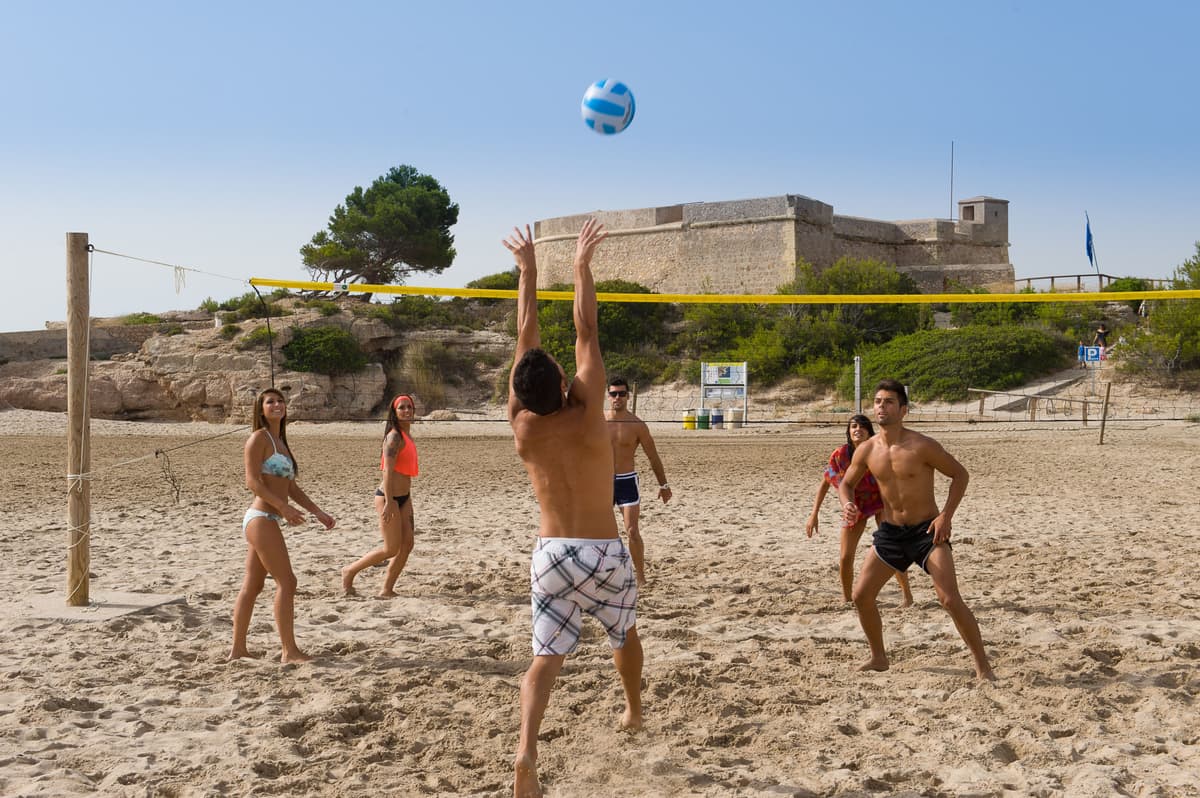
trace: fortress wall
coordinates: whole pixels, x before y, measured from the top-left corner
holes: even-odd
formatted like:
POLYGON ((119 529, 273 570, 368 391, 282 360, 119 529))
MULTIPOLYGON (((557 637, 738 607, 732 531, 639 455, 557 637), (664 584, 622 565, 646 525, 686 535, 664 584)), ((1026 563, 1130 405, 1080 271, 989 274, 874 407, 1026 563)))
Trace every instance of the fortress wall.
POLYGON ((594 257, 593 270, 597 280, 622 279, 637 282, 657 291, 672 293, 770 293, 795 277, 795 261, 801 257, 821 269, 844 257, 885 261, 910 274, 919 275, 923 290, 942 291, 945 280, 958 280, 968 286, 1001 286, 1004 291, 1013 290, 1013 269, 1008 262, 1007 203, 990 197, 961 202, 998 218, 975 222, 934 219, 892 222, 836 215, 828 204, 796 194, 770 197, 722 202, 701 202, 659 207, 580 214, 539 221, 535 226, 539 264, 539 287, 572 281, 571 267, 577 233, 588 216, 598 217, 609 231, 609 238, 594 257))
POLYGON ((895 223, 852 217, 835 215, 832 219, 833 235, 839 238, 868 240, 877 243, 900 243, 908 238, 895 223))
POLYGON ((982 287, 993 293, 1008 293, 1014 291, 1014 274, 1012 265, 1008 263, 993 263, 991 264, 959 264, 903 268, 901 271, 914 279, 923 293, 943 293, 957 290, 955 284, 961 286, 982 287))
POLYGON ((922 241, 943 240, 947 241, 954 240, 958 234, 957 223, 951 220, 935 219, 921 219, 919 220, 906 220, 893 223, 903 238, 913 239, 922 241))
POLYGON ((775 221, 719 226, 696 227, 683 231, 682 262, 688 264, 688 268, 677 270, 671 291, 683 293, 773 293, 778 286, 795 278, 795 258, 793 224, 789 221, 775 221))
POLYGON ((706 202, 690 203, 683 206, 683 221, 689 225, 708 222, 742 222, 783 217, 794 218, 793 207, 788 196, 771 197, 710 203, 706 202))
POLYGON ((873 260, 886 262, 899 266, 898 244, 882 243, 859 239, 852 239, 834 238, 833 245, 834 261, 846 257, 865 260, 873 260))
MULTIPOLYGON (((678 292, 679 278, 684 271, 678 268, 684 261, 681 254, 682 237, 679 224, 675 223, 658 229, 635 232, 610 229, 610 235, 596 251, 592 264, 593 275, 597 281, 615 279, 636 282, 659 292, 678 292)), ((574 280, 572 271, 577 235, 585 217, 578 217, 579 221, 570 235, 539 242, 536 246, 538 262, 538 287, 543 289, 557 283, 571 284, 574 280)))

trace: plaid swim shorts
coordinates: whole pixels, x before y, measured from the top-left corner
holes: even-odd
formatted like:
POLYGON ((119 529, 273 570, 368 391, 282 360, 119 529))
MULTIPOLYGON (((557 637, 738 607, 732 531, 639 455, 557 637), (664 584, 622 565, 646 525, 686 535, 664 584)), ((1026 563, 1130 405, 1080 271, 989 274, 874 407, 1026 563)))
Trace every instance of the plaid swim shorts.
POLYGON ((628 550, 620 539, 599 540, 564 538, 539 538, 532 556, 530 572, 532 617, 532 643, 534 656, 571 654, 578 645, 581 627, 581 614, 586 613, 597 619, 605 628, 612 648, 624 647, 627 632, 636 622, 637 584, 628 550))

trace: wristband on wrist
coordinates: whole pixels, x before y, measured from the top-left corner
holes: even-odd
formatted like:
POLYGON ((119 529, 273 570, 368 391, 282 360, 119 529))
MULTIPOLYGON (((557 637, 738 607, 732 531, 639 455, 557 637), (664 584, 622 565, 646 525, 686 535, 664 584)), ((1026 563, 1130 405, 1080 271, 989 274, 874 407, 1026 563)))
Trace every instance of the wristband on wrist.
POLYGON ((660 490, 665 490, 669 489, 669 484, 661 484, 659 487, 660 490))

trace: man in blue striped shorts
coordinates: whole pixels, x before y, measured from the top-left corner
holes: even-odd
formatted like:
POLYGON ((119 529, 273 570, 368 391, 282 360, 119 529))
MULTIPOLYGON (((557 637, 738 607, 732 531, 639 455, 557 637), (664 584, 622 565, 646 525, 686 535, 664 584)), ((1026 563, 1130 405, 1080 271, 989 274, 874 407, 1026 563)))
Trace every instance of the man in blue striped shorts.
POLYGON ((566 657, 578 644, 582 613, 594 616, 606 629, 626 699, 621 728, 641 729, 641 677, 643 653, 636 629, 637 583, 629 554, 619 537, 612 509, 613 452, 604 415, 606 379, 598 338, 596 291, 589 263, 596 247, 605 236, 601 224, 589 218, 579 234, 574 259, 574 305, 576 376, 569 386, 560 363, 541 348, 537 314, 537 269, 533 237, 528 226, 516 230, 503 243, 514 255, 518 272, 517 343, 507 408, 517 450, 529 474, 540 511, 539 535, 530 570, 534 660, 521 682, 521 730, 515 761, 514 796, 541 796, 537 766, 537 737, 554 683, 566 657))

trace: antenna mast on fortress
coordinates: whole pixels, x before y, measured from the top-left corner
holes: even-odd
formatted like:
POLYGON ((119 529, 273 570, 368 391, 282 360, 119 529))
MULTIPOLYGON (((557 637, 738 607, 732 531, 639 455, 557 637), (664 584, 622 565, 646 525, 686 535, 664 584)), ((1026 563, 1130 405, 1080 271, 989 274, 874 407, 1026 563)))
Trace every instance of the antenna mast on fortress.
POLYGON ((956 218, 955 209, 954 186, 954 142, 952 139, 950 151, 950 214, 949 218, 953 220, 956 218))

